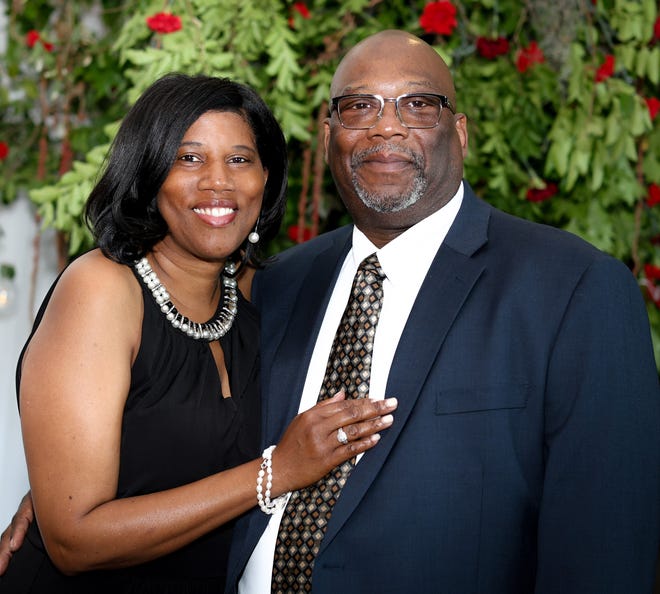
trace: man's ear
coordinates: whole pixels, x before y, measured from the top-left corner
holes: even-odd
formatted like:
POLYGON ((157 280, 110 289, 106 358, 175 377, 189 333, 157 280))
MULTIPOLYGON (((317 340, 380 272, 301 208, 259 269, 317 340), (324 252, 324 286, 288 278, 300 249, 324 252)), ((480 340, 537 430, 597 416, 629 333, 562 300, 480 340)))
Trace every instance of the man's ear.
POLYGON ((330 119, 329 117, 324 120, 323 124, 324 128, 324 157, 326 164, 328 161, 328 148, 330 136, 330 119))
POLYGON ((455 121, 455 125, 460 141, 462 149, 463 158, 466 158, 468 153, 468 139, 467 120, 467 116, 462 113, 458 113, 454 115, 455 121))

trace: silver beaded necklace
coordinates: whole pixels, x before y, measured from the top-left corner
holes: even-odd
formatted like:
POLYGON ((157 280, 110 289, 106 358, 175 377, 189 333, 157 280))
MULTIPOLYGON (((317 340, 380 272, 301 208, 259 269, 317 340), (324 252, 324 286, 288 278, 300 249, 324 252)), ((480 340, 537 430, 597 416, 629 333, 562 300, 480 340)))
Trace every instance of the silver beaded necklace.
POLYGON ((223 306, 219 315, 214 321, 207 323, 196 323, 180 313, 171 301, 167 290, 151 267, 146 257, 134 262, 134 267, 143 282, 151 292, 160 309, 174 328, 194 339, 202 339, 210 342, 218 339, 226 334, 230 330, 237 312, 237 281, 231 277, 235 272, 235 264, 231 262, 226 262, 222 277, 223 289, 223 306))

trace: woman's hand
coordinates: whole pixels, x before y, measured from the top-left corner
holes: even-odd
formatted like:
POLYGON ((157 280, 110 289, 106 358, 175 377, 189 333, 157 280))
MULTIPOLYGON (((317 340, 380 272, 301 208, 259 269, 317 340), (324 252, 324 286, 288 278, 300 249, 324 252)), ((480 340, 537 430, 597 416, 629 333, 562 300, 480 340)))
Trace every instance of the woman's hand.
POLYGON ((277 494, 298 489, 313 483, 342 462, 366 451, 374 446, 380 438, 379 431, 388 428, 393 422, 392 412, 397 407, 397 401, 394 397, 383 400, 359 399, 346 400, 342 390, 331 398, 321 402, 293 419, 273 454, 273 493, 277 494), (338 431, 341 427, 349 440, 345 443, 340 442, 338 431))

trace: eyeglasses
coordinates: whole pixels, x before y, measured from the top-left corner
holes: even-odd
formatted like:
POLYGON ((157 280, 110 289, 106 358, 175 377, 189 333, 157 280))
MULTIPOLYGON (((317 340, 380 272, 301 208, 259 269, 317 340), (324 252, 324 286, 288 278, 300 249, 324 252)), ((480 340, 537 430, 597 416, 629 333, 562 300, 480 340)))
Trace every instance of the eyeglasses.
POLYGON ((395 98, 385 98, 380 95, 368 94, 352 94, 335 97, 331 100, 331 110, 336 109, 341 124, 344 128, 356 130, 369 129, 374 127, 382 117, 385 102, 394 102, 397 116, 402 125, 408 128, 432 128, 437 126, 440 120, 443 107, 447 107, 451 112, 455 113, 449 99, 443 95, 427 93, 411 93, 401 95, 395 98))

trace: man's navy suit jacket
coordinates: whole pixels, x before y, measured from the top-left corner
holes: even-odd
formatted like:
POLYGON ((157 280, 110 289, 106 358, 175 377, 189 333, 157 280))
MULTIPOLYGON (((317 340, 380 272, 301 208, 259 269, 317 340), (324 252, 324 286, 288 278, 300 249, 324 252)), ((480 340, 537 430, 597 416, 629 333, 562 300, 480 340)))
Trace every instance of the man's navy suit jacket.
MULTIPOLYGON (((462 207, 430 268, 401 337, 388 378, 386 395, 399 398, 393 425, 355 467, 334 510, 314 568, 314 594, 388 593, 507 594, 646 594, 652 591, 660 528, 660 394, 643 297, 632 275, 623 264, 569 233, 509 216, 485 204, 466 185, 462 207)), ((351 244, 350 225, 287 251, 256 277, 253 295, 262 315, 263 446, 277 442, 297 410, 311 354, 336 277, 351 244)), ((255 509, 238 523, 229 569, 228 592, 232 591, 269 517, 255 509)))

